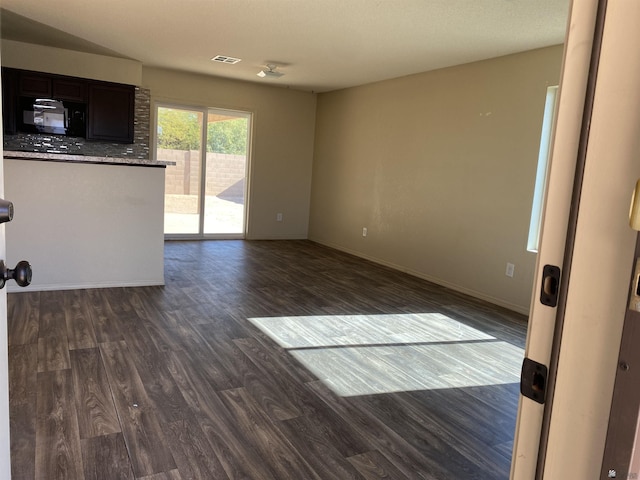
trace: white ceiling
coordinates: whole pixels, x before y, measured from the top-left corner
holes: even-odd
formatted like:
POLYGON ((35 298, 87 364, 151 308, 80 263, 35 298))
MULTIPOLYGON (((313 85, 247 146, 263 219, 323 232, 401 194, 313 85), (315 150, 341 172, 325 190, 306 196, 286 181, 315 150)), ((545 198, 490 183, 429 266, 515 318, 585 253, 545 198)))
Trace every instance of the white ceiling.
POLYGON ((570 0, 101 0, 2 0, 2 38, 135 59, 147 66, 157 66, 211 75, 319 92, 354 86, 562 43, 564 39, 570 0), (265 63, 275 63, 284 76, 278 79, 261 79, 255 75, 265 63), (216 64, 209 59, 216 55, 224 55, 243 59, 238 65, 216 64))

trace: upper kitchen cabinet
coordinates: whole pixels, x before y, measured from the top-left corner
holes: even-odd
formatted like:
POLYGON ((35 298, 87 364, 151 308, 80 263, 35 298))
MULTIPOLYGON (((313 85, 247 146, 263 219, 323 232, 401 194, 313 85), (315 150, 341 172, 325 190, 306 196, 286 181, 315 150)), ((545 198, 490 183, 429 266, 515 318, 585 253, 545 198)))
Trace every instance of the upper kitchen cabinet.
POLYGON ((88 81, 84 79, 27 71, 20 71, 18 75, 18 92, 19 96, 32 97, 42 97, 79 102, 85 102, 88 81))
POLYGON ((2 67, 2 114, 4 130, 5 134, 14 134, 16 131, 16 102, 17 76, 13 70, 2 67))
POLYGON ((65 100, 77 102, 86 102, 87 98, 87 81, 69 77, 54 77, 52 83, 52 88, 53 98, 61 100, 65 100))
MULTIPOLYGON (((51 133, 85 137, 85 131, 87 140, 121 143, 134 143, 135 86, 39 72, 2 67, 3 92, 2 103, 5 134, 14 134, 19 132, 34 133, 51 133), (74 118, 81 127, 52 130, 42 123, 48 118, 36 110, 37 104, 50 101, 62 102, 63 112, 54 112, 62 117, 56 121, 66 123, 71 117, 71 112, 75 112, 74 118)), ((48 116, 52 117, 51 111, 48 116)))
POLYGON ((124 143, 133 143, 134 133, 133 128, 135 93, 135 87, 130 85, 118 84, 103 82, 90 82, 88 86, 88 108, 87 139, 124 143))
POLYGON ((42 74, 35 72, 20 71, 18 74, 18 94, 21 96, 33 96, 46 97, 48 98, 52 96, 52 80, 50 75, 46 74, 42 74))

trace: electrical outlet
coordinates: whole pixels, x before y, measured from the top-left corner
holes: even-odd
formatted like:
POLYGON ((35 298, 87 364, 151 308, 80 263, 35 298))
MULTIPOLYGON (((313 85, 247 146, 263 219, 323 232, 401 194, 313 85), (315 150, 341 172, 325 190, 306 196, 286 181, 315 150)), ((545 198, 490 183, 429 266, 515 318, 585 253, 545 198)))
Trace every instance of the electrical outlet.
POLYGON ((365 237, 367 236, 368 231, 366 227, 363 227, 362 232, 362 236, 365 237))
POLYGON ((513 277, 514 275, 515 265, 511 263, 508 263, 507 262, 505 275, 509 277, 513 277))
POLYGON ((283 214, 281 213, 277 213, 276 217, 276 221, 281 222, 283 221, 283 214))

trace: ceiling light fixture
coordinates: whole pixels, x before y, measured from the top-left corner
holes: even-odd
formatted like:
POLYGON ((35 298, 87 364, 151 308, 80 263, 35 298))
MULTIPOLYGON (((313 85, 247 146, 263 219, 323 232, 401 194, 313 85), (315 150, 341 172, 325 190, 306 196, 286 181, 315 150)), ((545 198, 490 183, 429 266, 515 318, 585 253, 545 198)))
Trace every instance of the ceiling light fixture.
POLYGON ((278 66, 274 64, 267 64, 265 69, 262 70, 256 75, 262 78, 279 78, 284 75, 283 73, 275 71, 276 67, 278 66))

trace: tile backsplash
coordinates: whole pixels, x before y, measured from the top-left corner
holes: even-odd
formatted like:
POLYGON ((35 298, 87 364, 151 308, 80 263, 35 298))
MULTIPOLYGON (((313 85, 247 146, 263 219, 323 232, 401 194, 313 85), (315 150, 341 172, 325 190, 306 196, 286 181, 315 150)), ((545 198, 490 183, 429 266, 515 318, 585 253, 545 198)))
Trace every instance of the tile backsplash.
POLYGON ((12 135, 4 135, 3 148, 7 151, 27 151, 51 153, 73 154, 89 156, 108 157, 130 157, 144 159, 150 159, 149 139, 150 135, 150 90, 136 87, 135 98, 134 129, 134 144, 125 144, 89 141, 81 137, 71 137, 59 135, 23 133, 12 135))

